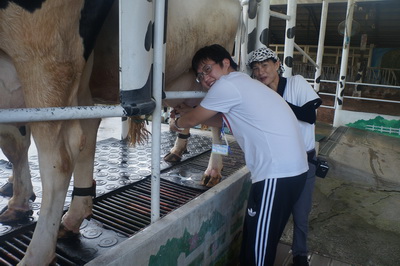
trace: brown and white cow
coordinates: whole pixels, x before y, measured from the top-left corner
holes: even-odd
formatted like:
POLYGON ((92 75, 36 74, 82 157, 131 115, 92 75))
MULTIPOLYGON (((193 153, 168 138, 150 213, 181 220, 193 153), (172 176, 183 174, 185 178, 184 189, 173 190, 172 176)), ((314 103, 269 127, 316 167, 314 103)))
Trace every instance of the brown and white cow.
MULTIPOLYGON (((165 85, 165 91, 177 91, 202 90, 201 85, 195 82, 195 76, 190 69, 193 52, 206 45, 219 43, 232 51, 240 15, 240 9, 239 0, 207 1, 181 1, 177 0, 168 2, 167 26, 168 24, 166 50, 165 85)), ((118 91, 110 92, 107 88, 118 86, 118 40, 118 32, 114 29, 118 28, 118 10, 114 7, 101 31, 95 49, 94 66, 90 84, 94 98, 108 98, 111 102, 119 98, 118 91), (110 64, 113 68, 114 72, 109 68, 110 64), (106 81, 100 77, 108 77, 106 81)), ((216 184, 221 180, 222 160, 221 155, 212 154, 202 180, 203 184, 210 187, 216 184)), ((183 154, 187 149, 188 139, 190 135, 190 129, 186 129, 179 134, 171 151, 163 158, 169 163, 179 162, 183 154)), ((169 99, 162 101, 165 106, 174 107, 183 102, 190 106, 196 105, 201 101, 197 99, 169 99)), ((214 143, 219 143, 220 128, 211 128, 214 143)))
MULTIPOLYGON (((20 180, 20 184, 25 184, 22 186, 16 183, 16 194, 23 195, 20 197, 15 197, 10 200, 9 205, 12 211, 5 211, 0 217, 0 222, 4 222, 17 220, 21 217, 25 217, 31 214, 28 203, 29 195, 33 195, 28 159, 28 151, 31 140, 30 130, 28 125, 18 124, 0 124, 0 147, 13 166, 13 173, 10 178, 10 182, 6 183, 1 189, 2 195, 9 196, 13 194, 13 183, 12 176, 18 176, 17 180, 20 180)), ((9 56, 0 50, 0 108, 7 108, 16 107, 21 108, 25 107, 21 86, 16 70, 9 56)), ((35 196, 31 198, 34 200, 35 196)))
MULTIPOLYGON (((0 48, 12 62, 21 85, 23 105, 30 108, 73 106, 93 104, 88 84, 92 68, 90 57, 98 31, 114 0, 73 0, 69 1, 61 0, 14 1, 6 0, 0 2, 0 48)), ((30 123, 25 135, 16 130, 20 125, 12 125, 3 132, 11 132, 12 140, 22 144, 21 152, 29 146, 29 128, 37 147, 43 195, 39 218, 30 244, 20 265, 47 265, 55 259, 55 245, 61 221, 63 206, 70 178, 74 174, 74 188, 91 188, 93 180, 93 169, 97 130, 100 120, 95 118, 82 121, 72 120, 30 123)), ((177 84, 182 84, 182 91, 197 86, 194 82, 194 75, 189 73, 191 57, 197 49, 207 44, 219 43, 231 50, 240 14, 240 5, 238 0, 169 0, 167 54, 165 75, 166 88, 176 88, 177 84)), ((26 202, 32 195, 32 189, 27 171, 27 159, 21 156, 22 167, 15 164, 15 168, 22 168, 24 173, 14 173, 14 194, 9 203, 7 213, 15 211, 28 211, 26 202)), ((62 219, 63 229, 78 233, 81 221, 92 214, 92 197, 88 195, 75 195, 68 211, 62 219)), ((10 101, 10 107, 18 107, 15 101, 10 101)))

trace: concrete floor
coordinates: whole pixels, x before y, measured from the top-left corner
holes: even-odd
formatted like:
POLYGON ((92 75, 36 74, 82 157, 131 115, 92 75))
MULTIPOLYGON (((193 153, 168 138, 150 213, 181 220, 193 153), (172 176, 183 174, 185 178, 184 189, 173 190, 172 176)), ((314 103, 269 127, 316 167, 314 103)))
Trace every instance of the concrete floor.
MULTIPOLYGON (((350 128, 346 128, 341 136, 332 138, 334 143, 329 151, 324 156, 329 162, 331 167, 326 178, 317 178, 314 194, 313 207, 310 216, 309 247, 311 256, 311 265, 400 265, 400 138, 389 137, 376 133, 350 128), (325 262, 320 261, 321 257, 325 258, 325 262)), ((292 234, 292 222, 290 221, 285 230, 280 249, 280 259, 276 265, 290 265, 291 257, 289 253, 292 234)), ((315 132, 328 137, 336 130, 330 126, 325 124, 318 124, 315 132)), ((321 146, 327 143, 325 138, 325 143, 321 140, 321 146)))

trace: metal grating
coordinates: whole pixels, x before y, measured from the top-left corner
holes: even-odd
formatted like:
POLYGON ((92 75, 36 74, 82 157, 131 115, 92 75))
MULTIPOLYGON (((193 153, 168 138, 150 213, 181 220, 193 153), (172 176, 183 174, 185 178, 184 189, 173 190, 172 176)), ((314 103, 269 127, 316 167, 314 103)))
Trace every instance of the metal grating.
MULTIPOLYGON (((93 213, 93 218, 103 224, 104 228, 112 230, 128 237, 134 234, 150 224, 151 220, 151 179, 147 178, 141 182, 135 183, 132 187, 113 193, 103 199, 97 199, 94 204, 93 213)), ((200 195, 203 191, 186 187, 161 179, 160 186, 160 216, 162 217, 183 205, 192 199, 200 195)))
MULTIPOLYGON (((27 248, 31 240, 33 235, 34 225, 24 228, 24 231, 15 235, 15 236, 10 237, 5 241, 1 241, 0 254, 0 265, 8 265, 10 266, 18 264, 24 255, 27 248)), ((80 264, 79 262, 70 260, 66 254, 58 248, 56 249, 57 263, 54 265, 73 266, 80 264)))
POLYGON ((325 140, 321 142, 320 141, 320 146, 319 155, 326 156, 328 156, 333 149, 339 141, 341 137, 345 134, 348 128, 349 127, 340 126, 325 140))

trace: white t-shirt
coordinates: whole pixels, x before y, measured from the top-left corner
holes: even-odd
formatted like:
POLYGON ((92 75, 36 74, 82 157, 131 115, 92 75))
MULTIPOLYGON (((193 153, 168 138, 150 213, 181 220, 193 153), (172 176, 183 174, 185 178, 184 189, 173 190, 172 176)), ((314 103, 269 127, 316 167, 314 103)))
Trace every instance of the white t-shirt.
POLYGON ((265 85, 242 72, 231 72, 230 74, 223 76, 217 81, 216 81, 200 104, 204 108, 223 113, 224 119, 244 153, 247 167, 251 171, 253 183, 269 178, 279 178, 296 176, 307 171, 308 167, 306 152, 296 117, 284 99, 271 89, 266 89, 265 85))
MULTIPOLYGON (((286 101, 292 104, 300 107, 309 102, 320 97, 317 94, 307 81, 303 77, 299 75, 295 75, 287 78, 287 82, 283 97, 286 101)), ((310 124, 306 122, 298 120, 301 132, 302 133, 306 148, 307 152, 315 148, 315 124, 310 124)))

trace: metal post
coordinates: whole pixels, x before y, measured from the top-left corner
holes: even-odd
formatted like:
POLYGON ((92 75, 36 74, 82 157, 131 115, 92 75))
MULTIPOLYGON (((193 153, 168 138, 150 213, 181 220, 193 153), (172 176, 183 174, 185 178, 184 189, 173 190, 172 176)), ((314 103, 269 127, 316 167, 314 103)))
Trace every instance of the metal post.
POLYGON ((163 74, 165 69, 165 43, 164 28, 168 25, 164 25, 164 16, 166 8, 165 4, 165 0, 157 0, 155 3, 154 39, 154 64, 153 87, 153 96, 157 105, 152 116, 152 162, 151 167, 152 171, 151 188, 151 222, 153 223, 160 219, 160 157, 161 135, 161 115, 162 89, 164 86, 163 74))
POLYGON ((323 55, 324 51, 324 45, 326 29, 327 16, 328 12, 329 3, 325 0, 323 0, 322 4, 321 17, 320 28, 318 46, 316 63, 319 67, 320 68, 316 68, 314 84, 314 89, 317 93, 318 92, 320 88, 320 84, 322 68, 323 55))
POLYGON ((235 38, 234 56, 233 57, 234 61, 238 63, 239 66, 241 62, 240 60, 241 52, 242 35, 244 31, 244 25, 243 16, 243 12, 241 12, 239 22, 238 27, 235 38))
MULTIPOLYGON (((119 0, 119 25, 120 77, 120 86, 121 104, 127 110, 128 116, 133 116, 132 110, 140 114, 149 114, 155 109, 155 104, 151 97, 151 85, 153 54, 151 50, 152 38, 152 32, 153 6, 152 2, 146 1, 141 1, 119 0)), ((126 137, 128 131, 126 119, 122 119, 122 138, 126 137)))
POLYGON ((368 60, 367 67, 371 67, 371 61, 373 53, 374 48, 374 44, 370 44, 369 51, 368 60))
POLYGON ((124 92, 136 90, 149 86, 148 81, 150 80, 151 72, 151 68, 153 60, 153 54, 151 50, 152 38, 152 26, 153 12, 152 3, 148 1, 142 1, 120 0, 119 6, 120 18, 120 42, 120 90, 124 92))
POLYGON ((269 44, 269 32, 270 10, 270 0, 262 0, 258 9, 257 16, 257 37, 255 45, 256 50, 257 49, 263 47, 267 47, 269 44))
POLYGON ((283 66, 284 64, 285 71, 283 74, 284 77, 288 77, 292 76, 293 58, 294 45, 295 37, 296 11, 297 13, 297 0, 288 0, 287 9, 287 15, 290 16, 290 19, 286 21, 286 32, 285 36, 284 55, 283 66))
POLYGON ((270 9, 270 16, 275 17, 280 19, 289 20, 290 18, 291 17, 285 14, 282 14, 278 12, 272 11, 270 9))
POLYGON ((304 63, 309 62, 307 61, 311 62, 314 67, 319 68, 320 66, 308 55, 306 51, 305 51, 299 46, 295 43, 294 44, 294 49, 295 47, 297 51, 298 50, 303 56, 303 59, 304 63))
POLYGON ((248 22, 247 27, 247 36, 248 40, 247 45, 246 60, 246 62, 249 57, 249 55, 256 47, 257 38, 259 37, 257 31, 257 19, 258 1, 254 0, 249 0, 248 3, 248 14, 247 18, 248 22))
POLYGON ((351 34, 353 17, 354 7, 354 0, 348 0, 347 7, 346 21, 345 25, 343 45, 342 54, 341 65, 339 79, 337 84, 335 104, 335 109, 333 125, 335 127, 339 125, 339 112, 342 108, 343 102, 343 98, 346 80, 347 68, 348 62, 348 58, 350 47, 350 38, 351 34))
POLYGON ((247 37, 248 31, 248 0, 244 0, 242 1, 241 2, 242 8, 242 12, 243 24, 242 33, 245 37, 243 39, 241 43, 240 62, 240 71, 242 72, 246 72, 247 53, 248 41, 248 35, 247 37))
POLYGON ((127 115, 126 111, 122 107, 118 105, 119 106, 84 106, 62 107, 36 108, 22 108, 0 109, 0 123, 34 122, 43 121, 70 120, 75 119, 89 119, 93 118, 114 117, 123 117, 127 115))
POLYGON ((204 98, 206 94, 206 92, 202 91, 168 91, 170 92, 165 92, 166 99, 179 99, 196 98, 204 98))
POLYGON ((123 140, 127 138, 128 137, 129 129, 129 125, 128 118, 126 117, 121 117, 121 140, 123 140))

